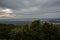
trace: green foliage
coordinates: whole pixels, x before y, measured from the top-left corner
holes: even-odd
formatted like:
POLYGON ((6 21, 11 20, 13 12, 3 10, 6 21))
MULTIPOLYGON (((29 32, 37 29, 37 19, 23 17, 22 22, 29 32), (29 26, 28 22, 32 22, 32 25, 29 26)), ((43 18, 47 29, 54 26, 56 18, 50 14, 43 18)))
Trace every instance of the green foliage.
POLYGON ((27 24, 19 26, 20 25, 7 24, 0 24, 0 40, 60 40, 60 28, 58 26, 51 23, 46 22, 42 24, 41 24, 40 20, 36 20, 32 22, 31 25, 27 24))

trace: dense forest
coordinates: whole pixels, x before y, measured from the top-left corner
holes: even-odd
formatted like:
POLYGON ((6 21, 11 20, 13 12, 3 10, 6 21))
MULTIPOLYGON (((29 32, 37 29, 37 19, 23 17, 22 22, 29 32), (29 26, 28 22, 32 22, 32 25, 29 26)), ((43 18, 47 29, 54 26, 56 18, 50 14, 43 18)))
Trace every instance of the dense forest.
POLYGON ((47 22, 41 23, 40 20, 36 20, 34 21, 30 24, 19 25, 7 24, 0 24, 0 40, 60 40, 60 27, 59 27, 55 24, 49 23, 47 22))

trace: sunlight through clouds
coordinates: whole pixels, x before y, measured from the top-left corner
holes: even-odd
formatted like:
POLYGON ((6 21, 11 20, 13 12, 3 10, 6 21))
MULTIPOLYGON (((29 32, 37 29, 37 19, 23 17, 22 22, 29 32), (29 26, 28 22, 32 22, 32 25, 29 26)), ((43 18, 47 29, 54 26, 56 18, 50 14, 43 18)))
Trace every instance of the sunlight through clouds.
POLYGON ((6 8, 7 9, 1 9, 0 13, 1 12, 0 14, 0 18, 7 18, 11 17, 11 18, 16 16, 16 15, 12 13, 14 12, 10 9, 6 8))

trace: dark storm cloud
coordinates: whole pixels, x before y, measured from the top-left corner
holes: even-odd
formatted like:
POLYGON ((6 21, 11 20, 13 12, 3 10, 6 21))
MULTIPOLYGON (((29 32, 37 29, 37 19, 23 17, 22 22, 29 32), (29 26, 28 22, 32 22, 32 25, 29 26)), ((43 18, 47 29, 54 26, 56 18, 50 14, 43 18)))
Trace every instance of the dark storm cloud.
POLYGON ((0 7, 6 8, 17 9, 23 7, 23 5, 22 0, 0 0, 0 7))
MULTIPOLYGON (((24 0, 0 0, 0 7, 12 8, 12 9, 16 9, 16 8, 23 8, 27 6, 23 4, 24 0)), ((25 1, 29 1, 31 5, 30 6, 37 6, 38 5, 42 6, 42 7, 52 7, 52 6, 60 6, 60 0, 45 0, 45 1, 44 0, 41 1, 41 0, 39 1, 39 0, 25 0, 25 1), (46 1, 46 2, 45 1, 46 1), (45 2, 45 3, 44 2, 45 2)))
POLYGON ((60 6, 60 0, 55 0, 57 1, 53 2, 54 3, 50 5, 52 6, 60 6))
POLYGON ((58 7, 60 7, 60 0, 50 0, 44 4, 43 5, 42 7, 46 8, 44 7, 48 8, 47 7, 49 8, 50 7, 55 7, 53 6, 58 7))
POLYGON ((32 17, 30 18, 35 17, 47 17, 47 16, 52 18, 53 17, 60 17, 60 0, 0 0, 0 8, 8 8, 13 10, 15 12, 13 13, 17 15, 16 18, 23 17, 23 18, 28 17, 32 17))
POLYGON ((29 0, 0 0, 0 7, 7 8, 16 9, 25 8, 33 6, 37 6, 37 3, 34 2, 33 4, 33 1, 29 0), (30 3, 29 4, 29 2, 30 2, 30 3))

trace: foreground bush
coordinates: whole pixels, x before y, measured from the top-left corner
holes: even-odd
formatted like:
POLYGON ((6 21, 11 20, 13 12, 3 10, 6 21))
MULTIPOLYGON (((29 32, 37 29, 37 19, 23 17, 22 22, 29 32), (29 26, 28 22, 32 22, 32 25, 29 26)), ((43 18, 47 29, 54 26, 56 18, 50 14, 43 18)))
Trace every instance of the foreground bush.
POLYGON ((46 22, 42 24, 41 24, 40 20, 36 20, 32 22, 31 25, 25 24, 27 25, 21 25, 21 26, 9 24, 8 25, 6 24, 0 24, 0 40, 60 40, 60 29, 59 31, 60 28, 57 26, 51 23, 46 22))

